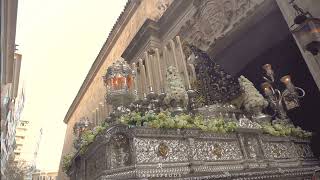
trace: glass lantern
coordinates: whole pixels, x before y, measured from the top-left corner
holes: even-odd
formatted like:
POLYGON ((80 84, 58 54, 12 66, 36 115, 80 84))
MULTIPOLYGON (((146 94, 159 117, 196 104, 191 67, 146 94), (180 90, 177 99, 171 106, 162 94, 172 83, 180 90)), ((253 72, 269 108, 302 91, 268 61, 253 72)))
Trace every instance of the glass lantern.
POLYGON ((293 32, 294 33, 304 49, 310 52, 314 55, 317 55, 320 49, 320 19, 314 18, 307 18, 303 23, 299 24, 299 26, 291 32, 293 32))
POLYGON ((104 82, 107 89, 106 98, 106 99, 108 103, 117 107, 120 106, 125 106, 129 104, 135 100, 136 96, 136 94, 134 88, 134 83, 135 73, 123 58, 120 58, 107 69, 107 73, 104 77, 104 82))

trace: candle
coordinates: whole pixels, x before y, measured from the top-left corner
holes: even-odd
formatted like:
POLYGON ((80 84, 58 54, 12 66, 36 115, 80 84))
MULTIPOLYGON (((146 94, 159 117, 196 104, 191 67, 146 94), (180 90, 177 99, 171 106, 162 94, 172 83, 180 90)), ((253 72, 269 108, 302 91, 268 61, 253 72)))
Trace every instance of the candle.
POLYGON ((101 102, 99 103, 100 113, 100 120, 102 120, 103 121, 105 117, 105 110, 103 102, 101 102))
POLYGON ((167 69, 170 65, 168 57, 168 50, 166 45, 162 48, 164 49, 163 52, 163 59, 164 65, 163 63, 164 72, 164 76, 165 80, 163 82, 164 89, 165 91, 167 86, 166 75, 167 69))
POLYGON ((196 81, 196 75, 195 68, 193 64, 188 64, 188 66, 190 70, 190 81, 192 82, 196 81))
POLYGON ((295 93, 295 87, 292 82, 291 79, 290 75, 285 75, 287 76, 283 76, 280 80, 286 87, 291 93, 295 93))
POLYGON ((139 59, 140 74, 141 80, 141 90, 142 90, 141 94, 146 93, 146 80, 145 67, 144 67, 142 59, 139 59))
POLYGON ((181 59, 180 59, 182 62, 184 74, 186 83, 188 89, 192 89, 191 88, 188 72, 186 62, 185 55, 184 55, 181 43, 180 38, 179 36, 176 36, 176 40, 178 44, 179 51, 181 55, 181 59))
POLYGON ((155 92, 159 92, 159 86, 160 88, 159 81, 159 75, 157 65, 157 61, 155 56, 153 55, 149 55, 149 59, 150 61, 151 67, 153 74, 152 79, 153 77, 153 88, 155 92))
POLYGON ((265 82, 261 84, 261 88, 262 88, 266 96, 268 96, 268 97, 272 95, 273 94, 272 91, 272 87, 270 83, 266 82, 265 82))
POLYGON ((266 73, 272 80, 273 82, 274 80, 274 72, 273 72, 271 64, 266 64, 261 67, 266 71, 266 73))
POLYGON ((147 73, 148 85, 150 89, 151 92, 152 90, 152 85, 153 87, 152 80, 152 72, 150 58, 149 60, 148 53, 146 52, 144 52, 145 57, 146 71, 145 69, 146 73, 145 71, 146 75, 147 73))
POLYGON ((134 75, 132 81, 133 79, 133 87, 134 85, 133 89, 137 92, 135 93, 138 93, 138 84, 137 80, 138 82, 137 77, 138 76, 136 63, 132 63, 133 73, 134 75))
POLYGON ((169 59, 168 50, 166 45, 162 48, 164 49, 163 53, 163 57, 165 65, 164 64, 165 70, 171 65, 169 59))
POLYGON ((282 82, 287 86, 287 85, 291 84, 291 79, 290 75, 285 75, 287 76, 283 76, 280 80, 282 82))
POLYGON ((175 49, 175 45, 173 41, 174 40, 170 40, 170 46, 173 56, 175 66, 178 72, 180 73, 179 68, 178 60, 177 59, 175 49))
POLYGON ((164 87, 161 86, 163 86, 163 82, 161 81, 163 81, 162 72, 161 65, 160 56, 158 48, 155 49, 156 59, 156 65, 158 70, 159 76, 159 85, 160 89, 164 87))

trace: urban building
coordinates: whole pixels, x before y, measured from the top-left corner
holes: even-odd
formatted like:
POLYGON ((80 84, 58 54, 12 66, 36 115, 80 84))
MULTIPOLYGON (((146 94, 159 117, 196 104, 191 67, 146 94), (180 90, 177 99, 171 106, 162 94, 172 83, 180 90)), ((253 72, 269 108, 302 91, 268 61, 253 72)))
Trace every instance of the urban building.
MULTIPOLYGON (((308 49, 295 31, 294 20, 297 15, 297 10, 292 2, 280 0, 269 1, 265 0, 232 1, 228 0, 205 0, 201 1, 191 0, 129 0, 126 6, 114 26, 91 68, 77 95, 67 113, 64 120, 67 126, 62 156, 75 151, 72 144, 75 137, 73 132, 75 124, 85 117, 94 124, 102 123, 111 109, 105 102, 106 89, 102 78, 105 74, 108 67, 122 56, 128 63, 137 63, 140 59, 145 60, 145 54, 152 53, 149 49, 162 49, 173 39, 179 36, 182 42, 193 45, 205 52, 229 73, 234 76, 245 75, 258 88, 262 81, 260 77, 261 66, 268 63, 272 64, 278 73, 282 75, 289 73, 295 78, 294 83, 306 91, 305 97, 301 102, 301 109, 287 113, 294 123, 308 130, 319 132, 314 126, 320 101, 320 57, 318 51, 308 49)), ((297 0, 294 2, 314 16, 320 18, 320 2, 316 0, 297 0)), ((61 163, 58 178, 62 180, 68 178, 62 171, 61 163)), ((319 153, 319 147, 315 144, 314 151, 319 153)), ((87 177, 87 172, 81 172, 87 177)), ((95 163, 101 162, 97 158, 95 163)), ((95 171, 95 167, 90 170, 95 171)))
POLYGON ((1 60, 1 178, 5 179, 4 171, 6 167, 7 162, 9 158, 13 153, 15 146, 15 130, 20 117, 20 114, 23 108, 24 100, 24 95, 23 91, 19 86, 19 81, 21 61, 22 55, 15 52, 16 48, 15 41, 17 10, 18 0, 1 0, 1 54, 0 52, 1 60))
POLYGON ((32 180, 57 180, 57 177, 58 173, 56 172, 46 171, 42 171, 39 170, 35 171, 32 175, 32 180))
POLYGON ((26 144, 28 141, 26 139, 29 127, 29 121, 25 121, 21 120, 16 128, 15 140, 16 142, 16 147, 14 151, 15 157, 15 161, 25 160, 25 157, 22 156, 23 150, 26 145, 26 144))

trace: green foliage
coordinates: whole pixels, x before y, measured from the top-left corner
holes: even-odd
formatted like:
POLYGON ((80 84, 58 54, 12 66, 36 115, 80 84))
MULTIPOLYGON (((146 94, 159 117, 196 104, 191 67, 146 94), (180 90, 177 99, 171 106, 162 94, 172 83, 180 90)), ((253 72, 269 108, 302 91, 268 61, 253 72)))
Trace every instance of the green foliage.
POLYGON ((222 118, 213 118, 206 120, 205 122, 203 117, 199 116, 200 117, 195 118, 194 124, 199 128, 205 131, 215 132, 217 133, 221 133, 234 132, 237 127, 237 123, 235 122, 229 121, 231 122, 227 122, 222 118))
POLYGON ((6 177, 6 179, 11 180, 23 180, 25 176, 30 171, 32 167, 28 166, 25 161, 15 161, 14 155, 10 155, 8 161, 6 165, 5 164, 4 172, 3 172, 6 177))
POLYGON ((62 169, 65 173, 66 172, 70 169, 72 162, 72 158, 73 160, 74 154, 72 153, 68 154, 67 154, 63 156, 62 161, 62 169))
MULTIPOLYGON (((174 128, 178 129, 193 128, 198 128, 204 131, 214 132, 219 133, 224 133, 233 132, 237 129, 238 125, 235 121, 226 121, 222 118, 212 118, 205 120, 203 116, 199 115, 192 116, 188 114, 181 114, 173 116, 170 112, 164 111, 157 114, 153 113, 146 113, 143 117, 140 113, 134 112, 124 115, 119 118, 119 121, 124 124, 137 126, 146 125, 155 128, 174 128)), ((299 127, 295 127, 289 124, 283 124, 277 123, 272 125, 269 123, 265 123, 261 125, 262 129, 265 133, 270 134, 274 136, 293 136, 303 138, 309 137, 313 134, 303 130, 299 127)))
POLYGON ((302 138, 312 137, 312 133, 301 129, 300 127, 294 127, 293 125, 287 124, 276 123, 272 125, 270 123, 266 123, 261 125, 264 132, 270 134, 274 136, 292 136, 302 138))
MULTIPOLYGON (((83 132, 82 132, 80 137, 79 138, 81 142, 80 148, 79 151, 80 154, 84 154, 90 144, 94 141, 97 136, 107 129, 108 125, 106 122, 101 125, 96 126, 93 130, 86 130, 83 132)), ((73 154, 68 154, 64 156, 63 157, 63 163, 62 161, 63 166, 63 168, 62 166, 64 172, 68 171, 71 166, 72 160, 73 159, 75 154, 71 153, 73 154)))
POLYGON ((140 126, 143 120, 140 112, 131 112, 128 114, 124 115, 120 117, 119 121, 124 124, 129 125, 133 125, 140 126))
POLYGON ((84 154, 84 153, 87 149, 89 145, 90 144, 94 141, 98 134, 102 133, 108 126, 108 124, 106 123, 104 123, 101 125, 96 126, 93 130, 85 130, 85 131, 81 133, 80 140, 81 140, 80 151, 79 149, 80 154, 84 154))

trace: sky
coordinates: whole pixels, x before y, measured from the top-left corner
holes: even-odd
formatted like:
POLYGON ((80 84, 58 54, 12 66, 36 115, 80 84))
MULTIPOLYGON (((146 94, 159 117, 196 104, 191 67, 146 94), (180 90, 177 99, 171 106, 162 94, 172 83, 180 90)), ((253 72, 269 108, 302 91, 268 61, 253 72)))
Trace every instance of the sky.
POLYGON ((24 109, 22 115, 22 120, 30 121, 30 128, 26 139, 28 142, 23 151, 25 155, 31 158, 40 134, 40 127, 44 130, 40 143, 37 161, 37 168, 43 170, 57 171, 64 141, 66 126, 63 122, 64 117, 84 80, 91 66, 99 52, 110 31, 124 7, 127 0, 27 0, 19 0, 17 21, 16 42, 19 46, 17 52, 22 54, 22 61, 20 82, 25 90, 26 100, 24 109))

